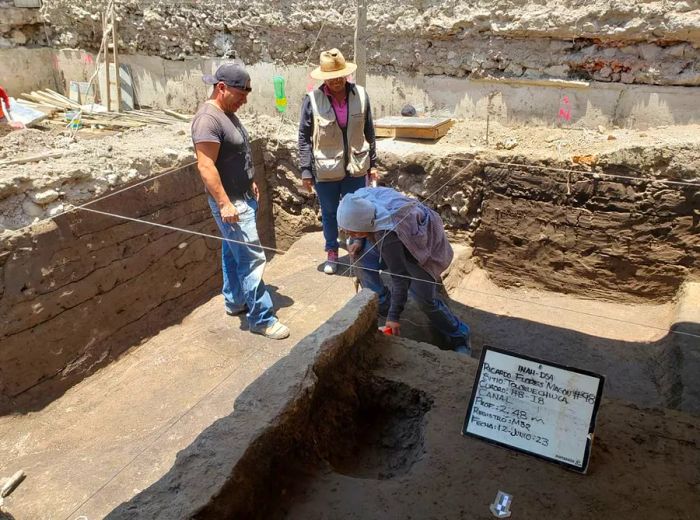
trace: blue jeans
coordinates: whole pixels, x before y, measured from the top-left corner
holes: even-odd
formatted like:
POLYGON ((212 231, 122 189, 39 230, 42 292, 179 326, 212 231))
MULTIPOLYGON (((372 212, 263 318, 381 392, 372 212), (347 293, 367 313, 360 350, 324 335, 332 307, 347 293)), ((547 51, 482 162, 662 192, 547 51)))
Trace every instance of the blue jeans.
POLYGON ((275 323, 277 319, 274 314, 272 299, 262 279, 266 258, 263 250, 259 247, 251 247, 251 245, 260 245, 256 224, 257 203, 254 198, 248 197, 232 201, 239 213, 239 222, 232 224, 223 222, 218 205, 213 198, 209 197, 209 206, 223 238, 245 243, 222 241, 222 261, 223 283, 222 292, 227 310, 235 312, 247 306, 247 317, 250 329, 260 330, 275 323))
MULTIPOLYGON (((415 279, 410 281, 409 295, 414 299, 421 310, 425 313, 433 327, 446 338, 452 347, 463 345, 469 346, 470 329, 467 324, 458 319, 445 303, 438 293, 438 285, 422 281, 418 279, 433 280, 432 276, 416 263, 408 261, 406 265, 410 276, 415 279)), ((363 288, 369 288, 379 295, 379 313, 385 316, 389 309, 391 295, 377 271, 388 269, 379 256, 379 248, 366 238, 358 263, 358 267, 355 268, 356 274, 363 288)))
POLYGON ((339 181, 323 182, 316 182, 315 187, 319 200, 321 208, 323 232, 325 241, 325 251, 338 250, 338 235, 337 212, 341 197, 347 194, 352 193, 361 188, 365 187, 366 177, 351 177, 346 175, 344 179, 339 181))

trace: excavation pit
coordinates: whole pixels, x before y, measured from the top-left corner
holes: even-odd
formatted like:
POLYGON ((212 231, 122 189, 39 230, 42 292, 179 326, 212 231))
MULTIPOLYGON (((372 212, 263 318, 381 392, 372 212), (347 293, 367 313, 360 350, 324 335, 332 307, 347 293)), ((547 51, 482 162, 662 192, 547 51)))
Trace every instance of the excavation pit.
POLYGON ((164 478, 114 510, 106 518, 165 518, 176 513, 188 518, 387 518, 491 518, 488 507, 500 489, 514 495, 513 511, 528 519, 548 514, 558 517, 569 514, 582 519, 617 518, 641 507, 651 519, 683 518, 699 507, 697 488, 699 480, 698 417, 671 411, 645 410, 621 401, 606 399, 600 407, 591 465, 585 476, 524 455, 459 435, 477 365, 476 361, 453 353, 442 353, 430 345, 378 335, 367 319, 375 310, 371 295, 363 292, 240 395, 233 413, 215 423, 181 454, 164 478), (365 439, 381 439, 379 452, 374 441, 355 452, 356 430, 368 426, 365 439), (378 425, 374 420, 375 403, 389 412, 378 425), (355 456, 350 469, 332 453, 355 456), (371 393, 370 401, 363 405, 363 387, 371 393), (409 438, 401 425, 413 428, 409 438), (395 463, 410 458, 411 464, 395 463))
MULTIPOLYGON (((317 207, 296 176, 294 135, 262 120, 253 154, 262 195, 259 228, 264 244, 288 253, 273 255, 266 277, 283 320, 291 319, 293 338, 279 347, 251 340, 244 320, 222 321, 218 241, 100 214, 70 213, 3 234, 1 309, 4 317, 0 354, 1 426, 10 453, 0 475, 13 472, 15 463, 47 477, 22 484, 29 501, 19 510, 29 518, 40 517, 48 499, 64 515, 112 516, 179 517, 158 496, 196 518, 260 517, 323 518, 329 509, 338 517, 379 518, 400 510, 402 516, 479 518, 475 508, 493 501, 498 483, 513 482, 508 491, 532 498, 536 490, 525 485, 533 473, 553 488, 565 481, 582 491, 550 500, 572 501, 596 516, 607 509, 624 514, 595 490, 610 487, 629 503, 643 484, 618 463, 637 456, 651 460, 634 466, 642 477, 697 483, 697 474, 664 467, 657 457, 696 459, 696 446, 679 424, 694 434, 699 407, 697 317, 698 288, 698 134, 694 126, 645 131, 615 130, 616 141, 597 133, 558 129, 490 127, 496 143, 513 133, 521 144, 513 152, 471 144, 475 125, 458 123, 442 142, 379 141, 380 168, 384 182, 431 204, 442 216, 457 254, 444 283, 454 311, 472 327, 475 358, 485 343, 606 374, 610 410, 630 420, 622 427, 601 417, 602 429, 592 468, 596 476, 585 487, 553 470, 532 470, 533 461, 474 445, 467 459, 444 462, 464 448, 458 433, 473 374, 473 365, 435 347, 445 347, 416 308, 408 306, 402 326, 405 336, 430 346, 394 340, 346 338, 342 359, 316 383, 324 391, 293 402, 292 416, 273 414, 256 423, 265 395, 256 380, 268 369, 277 382, 287 377, 272 369, 278 362, 294 375, 316 372, 310 357, 285 357, 294 344, 326 320, 354 294, 350 277, 327 278, 316 270, 323 259, 317 207), (467 488, 493 467, 489 457, 499 460, 497 476, 461 502, 450 490, 467 488), (240 426, 255 423, 261 430, 277 425, 263 440, 241 437, 240 426), (207 457, 225 447, 231 454, 252 453, 228 466, 207 457), (374 349, 395 349, 420 357, 410 379, 411 363, 374 349), (597 159, 589 167, 569 160, 588 153, 597 159), (651 432, 628 442, 624 427, 651 432), (456 389, 435 388, 439 374, 456 389), (112 483, 93 497, 94 481, 112 483), (55 453, 49 468, 40 459, 46 450, 55 453), (611 471, 633 487, 615 487, 611 471), (201 485, 184 480, 181 472, 196 474, 201 485), (355 496, 369 496, 366 507, 357 509, 355 496), (511 463, 519 469, 512 482, 505 473, 511 463), (152 458, 142 462, 133 450, 145 450, 152 458), (57 475, 71 475, 69 490, 57 475), (657 436, 664 420, 674 424, 657 436), (173 420, 194 406, 180 424, 173 420), (425 491, 414 479, 432 483, 425 491), (443 364, 460 376, 441 372, 443 364), (248 384, 245 397, 233 402, 248 384)), ((137 182, 145 183, 92 205, 95 209, 209 234, 216 233, 190 154, 186 125, 158 137, 168 146, 140 165, 139 176, 110 182, 65 170, 56 178, 30 176, 32 167, 14 169, 5 187, 12 222, 26 223, 16 186, 39 194, 54 188, 62 203, 84 203, 137 182), (180 167, 179 171, 149 181, 147 177, 180 167)), ((112 141, 112 154, 138 149, 143 133, 127 132, 112 141)), ((661 506, 682 518, 681 510, 664 500, 649 505, 653 518, 664 518, 661 506)), ((350 314, 347 323, 377 326, 366 314, 350 314)), ((548 510, 528 499, 523 506, 531 517, 548 510)), ((666 486, 662 492, 681 494, 686 505, 698 507, 682 490, 666 486)), ((295 389, 304 396, 305 383, 295 389)))

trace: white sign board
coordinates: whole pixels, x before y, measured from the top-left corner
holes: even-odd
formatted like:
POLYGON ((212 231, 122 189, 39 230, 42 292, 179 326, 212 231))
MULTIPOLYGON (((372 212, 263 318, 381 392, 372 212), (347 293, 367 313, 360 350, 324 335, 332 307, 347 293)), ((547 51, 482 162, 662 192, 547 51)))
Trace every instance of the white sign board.
POLYGON ((502 446, 525 452, 584 473, 588 466, 596 416, 602 393, 604 377, 587 371, 555 364, 490 347, 484 347, 477 375, 466 416, 463 433, 502 446))

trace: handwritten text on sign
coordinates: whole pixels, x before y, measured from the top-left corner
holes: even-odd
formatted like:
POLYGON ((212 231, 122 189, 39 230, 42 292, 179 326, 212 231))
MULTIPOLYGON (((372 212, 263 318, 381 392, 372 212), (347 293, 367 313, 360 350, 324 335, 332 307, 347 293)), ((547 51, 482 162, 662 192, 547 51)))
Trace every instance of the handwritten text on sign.
POLYGON ((502 445, 530 453, 563 464, 579 471, 586 471, 596 414, 602 391, 603 376, 518 355, 485 346, 482 356, 464 427, 464 434, 471 435, 502 445))

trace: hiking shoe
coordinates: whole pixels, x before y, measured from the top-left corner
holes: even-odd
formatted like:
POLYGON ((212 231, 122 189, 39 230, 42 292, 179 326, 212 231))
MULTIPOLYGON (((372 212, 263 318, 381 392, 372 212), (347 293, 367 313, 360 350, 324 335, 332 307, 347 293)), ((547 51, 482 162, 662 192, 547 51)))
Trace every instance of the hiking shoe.
POLYGON ((471 356, 471 333, 470 328, 467 324, 460 322, 458 329, 458 333, 462 336, 461 340, 457 341, 453 346, 453 351, 466 355, 471 356))
POLYGON ((329 274, 334 274, 337 272, 338 252, 337 250, 329 250, 327 254, 327 260, 324 267, 324 273, 329 274))
POLYGON ((471 356, 471 349, 466 345, 459 345, 453 348, 454 353, 455 352, 469 356, 471 356))
POLYGON ((280 340, 289 337, 290 331, 288 327, 284 325, 279 321, 276 321, 275 323, 262 329, 252 329, 251 327, 251 332, 262 335, 270 339, 280 340))
POLYGON ((241 304, 243 305, 238 305, 232 306, 226 305, 225 307, 225 311, 227 315, 232 316, 237 316, 245 313, 249 310, 246 304, 241 304))

